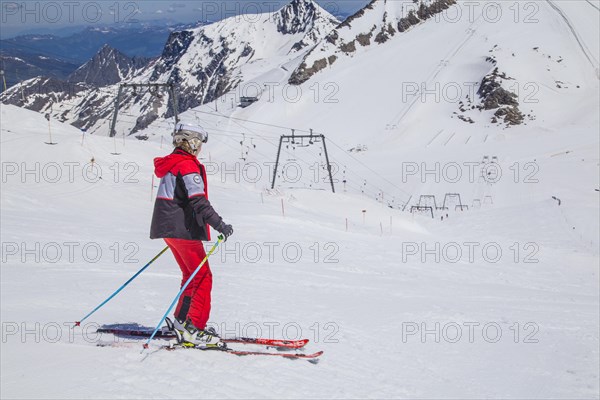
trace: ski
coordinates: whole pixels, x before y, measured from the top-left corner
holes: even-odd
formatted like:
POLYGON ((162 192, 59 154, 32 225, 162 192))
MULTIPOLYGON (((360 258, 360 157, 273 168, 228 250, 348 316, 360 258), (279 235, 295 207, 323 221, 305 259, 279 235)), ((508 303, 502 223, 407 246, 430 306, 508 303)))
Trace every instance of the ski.
POLYGON ((249 351, 227 350, 225 352, 233 354, 239 356, 249 356, 253 355, 260 356, 277 356, 292 359, 302 359, 315 360, 323 354, 323 351, 319 351, 315 353, 310 354, 298 353, 279 353, 269 352, 249 351))
MULTIPOLYGON (((145 338, 150 337, 152 333, 152 329, 147 327, 139 326, 132 327, 128 326, 122 327, 119 325, 109 325, 98 328, 95 333, 103 333, 112 334, 116 336, 133 337, 145 338)), ((156 332, 155 338, 163 339, 168 340, 176 338, 175 332, 169 330, 169 329, 165 327, 156 332)))
POLYGON ((229 348, 209 349, 204 349, 177 344, 170 344, 162 347, 164 350, 173 351, 179 349, 222 352, 240 356, 270 356, 281 357, 291 359, 304 359, 316 361, 324 352, 320 351, 311 354, 299 353, 283 353, 259 351, 249 351, 237 350, 229 348))
POLYGON ((236 338, 226 339, 221 339, 224 343, 229 343, 252 344, 272 347, 292 349, 299 349, 304 347, 309 341, 308 339, 292 340, 271 339, 265 338, 251 338, 240 337, 236 338))
MULTIPOLYGON (((222 338, 221 340, 226 343, 230 343, 249 344, 289 349, 299 349, 304 347, 309 341, 309 339, 292 340, 260 338, 236 337, 234 338, 222 338)), ((96 333, 103 333, 112 334, 116 336, 147 338, 152 334, 152 329, 138 325, 130 326, 117 325, 104 326, 97 329, 96 333)), ((175 333, 166 327, 164 327, 156 333, 155 338, 167 340, 176 339, 175 333)))

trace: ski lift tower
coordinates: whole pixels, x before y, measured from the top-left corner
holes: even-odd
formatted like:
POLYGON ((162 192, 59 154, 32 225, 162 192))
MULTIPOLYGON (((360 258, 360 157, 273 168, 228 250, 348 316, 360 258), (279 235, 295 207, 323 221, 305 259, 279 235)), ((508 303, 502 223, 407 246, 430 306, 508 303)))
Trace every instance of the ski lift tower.
POLYGON ((2 86, 3 88, 2 92, 5 92, 7 90, 7 86, 6 82, 5 73, 4 69, 0 69, 0 74, 2 82, 2 86))
POLYGON ((159 88, 166 88, 170 94, 172 107, 175 119, 174 133, 179 120, 177 100, 176 96, 175 85, 171 83, 128 83, 126 84, 120 84, 118 91, 117 97, 115 100, 115 108, 110 128, 110 137, 116 136, 116 126, 117 118, 120 106, 120 102, 123 89, 127 89, 132 88, 135 94, 137 88, 147 87, 153 95, 159 95, 158 92, 159 88))
POLYGON ((332 168, 329 159, 326 145, 325 136, 322 134, 318 135, 314 135, 310 129, 310 135, 295 135, 294 130, 292 130, 292 135, 282 135, 280 138, 275 166, 274 170, 271 189, 275 189, 275 185, 281 152, 282 147, 284 143, 289 143, 293 145, 297 144, 301 147, 306 147, 318 143, 322 143, 326 161, 326 165, 331 185, 332 192, 335 193, 335 189, 332 174, 332 168), (304 140, 308 139, 308 144, 304 146, 304 140))

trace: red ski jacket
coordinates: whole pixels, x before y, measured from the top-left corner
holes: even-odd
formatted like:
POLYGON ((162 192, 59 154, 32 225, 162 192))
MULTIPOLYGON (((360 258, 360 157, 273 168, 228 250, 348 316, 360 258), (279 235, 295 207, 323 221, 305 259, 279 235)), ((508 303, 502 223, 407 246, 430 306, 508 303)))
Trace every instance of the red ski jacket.
POLYGON ((154 159, 155 175, 161 179, 153 213, 150 236, 151 239, 164 238, 174 238, 192 240, 210 240, 210 234, 209 225, 216 229, 223 220, 215 211, 208 200, 208 188, 205 168, 195 156, 180 149, 175 149, 173 153, 167 156, 154 159))

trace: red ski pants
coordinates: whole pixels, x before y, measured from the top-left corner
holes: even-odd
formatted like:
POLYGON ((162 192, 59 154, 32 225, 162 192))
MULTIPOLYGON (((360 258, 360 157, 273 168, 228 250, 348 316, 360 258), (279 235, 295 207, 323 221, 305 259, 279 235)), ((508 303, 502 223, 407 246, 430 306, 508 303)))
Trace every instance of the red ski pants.
MULTIPOLYGON (((203 331, 209 318, 211 306, 212 274, 207 260, 182 294, 177 305, 175 312, 175 316, 181 320, 191 319, 193 325, 203 331)), ((164 240, 171 250, 182 272, 181 288, 202 262, 206 256, 204 247, 201 241, 168 238, 164 240)))

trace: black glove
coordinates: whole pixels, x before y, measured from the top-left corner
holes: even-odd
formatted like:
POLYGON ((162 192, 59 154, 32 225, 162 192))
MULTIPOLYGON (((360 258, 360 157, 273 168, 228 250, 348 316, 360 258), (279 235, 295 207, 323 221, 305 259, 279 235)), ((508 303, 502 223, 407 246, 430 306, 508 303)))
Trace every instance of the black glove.
POLYGON ((224 241, 227 241, 228 237, 232 235, 234 230, 233 229, 232 225, 227 224, 223 221, 222 220, 218 227, 214 228, 224 236, 224 241))

